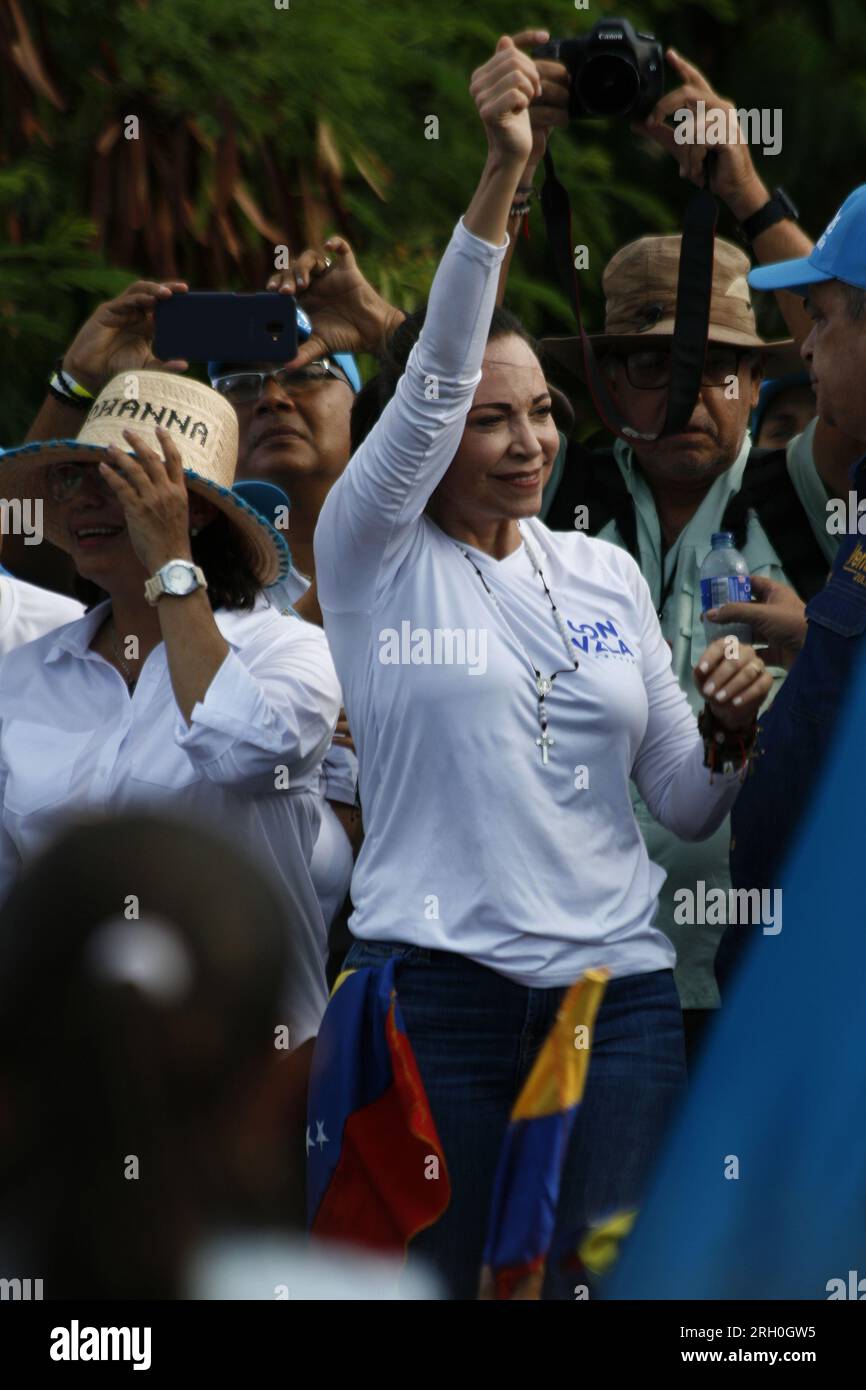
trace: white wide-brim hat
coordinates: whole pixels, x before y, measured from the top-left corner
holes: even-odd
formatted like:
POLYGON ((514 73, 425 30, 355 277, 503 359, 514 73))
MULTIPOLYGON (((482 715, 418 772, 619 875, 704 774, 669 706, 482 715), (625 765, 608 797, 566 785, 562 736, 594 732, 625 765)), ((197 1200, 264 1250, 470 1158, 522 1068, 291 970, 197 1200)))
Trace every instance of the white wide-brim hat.
POLYGON ((164 372, 142 370, 118 374, 100 391, 77 438, 38 440, 0 452, 0 492, 8 500, 10 495, 42 502, 44 534, 64 551, 69 549, 68 535, 58 521, 58 505, 47 493, 48 469, 53 462, 98 462, 108 458, 107 447, 113 444, 132 457, 133 453, 121 431, 131 427, 161 456, 163 452, 155 430, 160 426, 169 432, 180 455, 188 489, 205 497, 226 516, 239 535, 252 572, 263 588, 285 577, 290 567, 290 552, 284 539, 263 517, 232 491, 238 452, 238 422, 232 406, 214 390, 191 379, 164 372))

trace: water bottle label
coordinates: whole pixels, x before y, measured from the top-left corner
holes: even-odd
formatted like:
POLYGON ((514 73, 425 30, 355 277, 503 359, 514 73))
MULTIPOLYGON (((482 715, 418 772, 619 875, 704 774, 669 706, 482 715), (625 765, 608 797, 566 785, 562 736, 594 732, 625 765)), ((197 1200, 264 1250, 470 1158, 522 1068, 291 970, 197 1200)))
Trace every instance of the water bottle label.
POLYGON ((727 603, 742 602, 749 602, 751 597, 751 588, 749 576, 729 575, 701 580, 701 595, 702 611, 717 608, 727 603))

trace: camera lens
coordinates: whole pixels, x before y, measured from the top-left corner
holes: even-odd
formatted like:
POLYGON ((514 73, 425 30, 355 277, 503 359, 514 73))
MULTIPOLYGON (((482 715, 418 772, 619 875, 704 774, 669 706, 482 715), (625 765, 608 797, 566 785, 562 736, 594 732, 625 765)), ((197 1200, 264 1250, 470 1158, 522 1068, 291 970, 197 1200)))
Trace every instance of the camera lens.
POLYGON ((610 116, 625 114, 632 108, 639 94, 639 79, 637 71, 631 62, 617 54, 602 54, 587 61, 578 76, 576 87, 580 101, 588 114, 610 116))

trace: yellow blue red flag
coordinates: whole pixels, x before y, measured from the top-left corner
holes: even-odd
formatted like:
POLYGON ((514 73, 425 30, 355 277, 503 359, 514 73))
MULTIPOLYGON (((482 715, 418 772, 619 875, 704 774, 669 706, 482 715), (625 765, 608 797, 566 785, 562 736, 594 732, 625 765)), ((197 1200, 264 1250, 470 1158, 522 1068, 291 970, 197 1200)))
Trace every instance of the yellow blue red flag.
POLYGON ((450 1202, 450 1185, 445 1159, 417 1064, 399 1011, 393 959, 381 969, 367 967, 345 973, 338 979, 317 1039, 310 1076, 307 1135, 308 1221, 314 1235, 358 1243, 384 1251, 404 1253, 408 1240, 437 1220, 450 1202))
POLYGON ((561 1176, 568 1143, 584 1088, 590 1059, 592 1029, 606 986, 608 972, 591 969, 567 992, 555 1023, 512 1110, 496 1174, 485 1252, 481 1287, 499 1299, 539 1297, 554 1228, 561 1176))

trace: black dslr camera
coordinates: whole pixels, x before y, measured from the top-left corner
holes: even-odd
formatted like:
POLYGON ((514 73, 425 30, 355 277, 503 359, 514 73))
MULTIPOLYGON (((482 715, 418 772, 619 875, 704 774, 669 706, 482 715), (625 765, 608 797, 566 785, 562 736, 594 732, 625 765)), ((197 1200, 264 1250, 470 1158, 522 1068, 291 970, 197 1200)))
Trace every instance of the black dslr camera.
POLYGON ((560 61, 568 70, 570 81, 570 118, 627 116, 639 120, 648 115, 662 95, 664 88, 663 49, 653 36, 637 33, 628 20, 614 18, 597 22, 589 34, 581 38, 552 40, 536 49, 533 56, 560 61))

